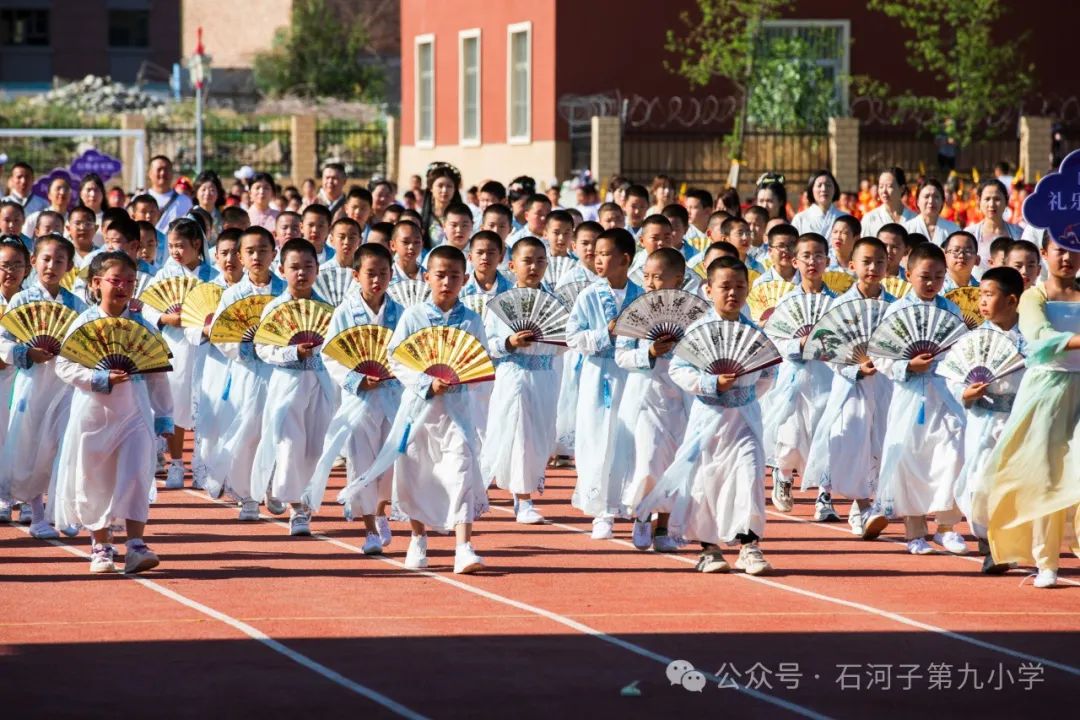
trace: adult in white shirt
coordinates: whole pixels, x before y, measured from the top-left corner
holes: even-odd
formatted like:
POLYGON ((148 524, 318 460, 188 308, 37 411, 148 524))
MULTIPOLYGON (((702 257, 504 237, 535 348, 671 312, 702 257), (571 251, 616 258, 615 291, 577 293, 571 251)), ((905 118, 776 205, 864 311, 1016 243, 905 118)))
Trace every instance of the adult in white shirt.
POLYGON ((924 178, 919 184, 916 196, 916 205, 919 211, 916 216, 902 224, 908 232, 921 234, 940 247, 944 246, 945 241, 950 234, 959 230, 959 226, 952 222, 941 218, 940 214, 944 203, 944 188, 936 178, 924 178))
POLYGON ((812 204, 793 218, 791 224, 799 231, 800 235, 808 233, 818 233, 827 239, 831 237, 832 226, 836 219, 845 214, 833 205, 840 196, 839 187, 832 173, 827 170, 818 170, 811 177, 805 190, 812 204))
POLYGON ((1 199, 18 203, 23 209, 25 217, 48 208, 48 202, 39 196, 33 195, 32 190, 34 179, 33 167, 24 162, 18 162, 13 165, 8 180, 8 194, 1 199))
POLYGON ((326 206, 330 211, 332 220, 345 203, 344 185, 346 176, 344 166, 339 163, 329 163, 324 166, 322 173, 322 185, 316 197, 316 202, 326 206))
POLYGON ((964 229, 976 238, 980 262, 975 269, 975 274, 978 278, 983 271, 989 268, 990 244, 999 237, 1008 236, 1015 240, 1020 239, 1023 233, 1021 227, 1004 221, 1004 213, 1007 207, 1006 187, 997 179, 986 179, 981 182, 977 189, 979 208, 984 218, 981 222, 971 224, 964 229))
POLYGON ((907 221, 915 217, 915 213, 903 204, 908 191, 904 170, 898 167, 892 167, 880 173, 877 186, 881 204, 862 217, 862 237, 876 237, 879 230, 886 225, 892 223, 903 225, 907 221))
POLYGON ((159 232, 166 233, 170 223, 174 220, 187 214, 192 207, 192 199, 176 190, 173 186, 173 165, 171 159, 160 154, 151 159, 148 172, 149 187, 147 191, 156 201, 158 205, 158 219, 155 227, 159 232))
POLYGON ((23 234, 31 238, 36 237, 35 230, 38 218, 44 210, 52 210, 59 213, 66 221, 71 199, 71 187, 67 179, 63 177, 55 177, 50 183, 48 191, 48 203, 46 207, 27 216, 23 228, 23 234))

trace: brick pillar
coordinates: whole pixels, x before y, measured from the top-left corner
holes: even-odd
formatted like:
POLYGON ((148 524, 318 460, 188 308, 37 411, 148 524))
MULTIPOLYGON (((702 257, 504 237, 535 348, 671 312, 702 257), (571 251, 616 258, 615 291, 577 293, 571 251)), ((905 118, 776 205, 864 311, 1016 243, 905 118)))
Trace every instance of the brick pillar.
POLYGON ((1020 116, 1020 127, 1019 167, 1023 169, 1025 182, 1034 182, 1037 175, 1045 175, 1050 166, 1052 149, 1052 119, 1048 117, 1030 116, 1020 116))
POLYGON ((291 119, 291 173, 293 183, 298 186, 307 178, 319 178, 317 143, 317 119, 315 115, 294 115, 291 119))
MULTIPOLYGON (((121 181, 125 190, 132 191, 137 188, 144 188, 147 184, 146 172, 148 162, 152 154, 149 147, 149 137, 141 160, 143 165, 141 174, 136 166, 136 138, 121 138, 120 148, 121 152, 122 174, 121 181)), ((126 130, 146 129, 146 117, 140 114, 126 113, 120 116, 120 128, 126 130)))
POLYGON ((590 166, 593 177, 599 186, 604 184, 611 175, 621 172, 622 131, 620 118, 611 116, 592 116, 591 121, 591 157, 590 166))
POLYGON ((830 168, 838 183, 841 191, 857 192, 859 185, 859 122, 856 118, 844 117, 829 118, 829 144, 830 168))
POLYGON ((400 135, 398 126, 399 122, 398 117, 389 114, 385 119, 385 166, 384 173, 387 179, 395 183, 398 176, 399 152, 399 145, 400 135))

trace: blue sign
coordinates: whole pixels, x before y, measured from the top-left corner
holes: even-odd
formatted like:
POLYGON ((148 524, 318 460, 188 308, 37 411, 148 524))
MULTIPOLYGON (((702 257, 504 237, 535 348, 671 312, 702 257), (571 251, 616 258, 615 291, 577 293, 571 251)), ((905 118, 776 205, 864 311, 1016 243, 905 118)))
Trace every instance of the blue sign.
POLYGON ((1049 173, 1039 181, 1033 193, 1027 197, 1023 205, 1023 215, 1026 221, 1034 227, 1048 230, 1053 240, 1070 251, 1080 252, 1080 149, 1065 157, 1058 171, 1049 173))
POLYGON ((78 157, 70 166, 71 173, 76 177, 81 178, 90 173, 95 173, 100 176, 103 182, 107 182, 112 177, 120 173, 122 166, 120 160, 91 148, 78 157))

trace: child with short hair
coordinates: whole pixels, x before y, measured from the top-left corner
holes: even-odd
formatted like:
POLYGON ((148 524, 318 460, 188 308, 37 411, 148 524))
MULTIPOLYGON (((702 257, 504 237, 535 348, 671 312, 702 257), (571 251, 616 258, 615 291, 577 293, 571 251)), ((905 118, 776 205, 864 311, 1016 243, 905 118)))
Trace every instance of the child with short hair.
MULTIPOLYGON (((852 533, 860 537, 876 537, 884 528, 883 517, 872 528, 867 525, 880 467, 885 425, 891 394, 891 385, 887 377, 879 371, 868 357, 862 364, 836 367, 825 408, 813 435, 802 483, 802 490, 817 487, 823 504, 831 502, 833 492, 852 500, 848 521, 852 533)), ((860 238, 854 245, 848 265, 858 278, 851 288, 837 298, 835 304, 858 299, 874 299, 890 303, 897 300, 881 286, 887 264, 887 252, 883 242, 874 238, 860 238)))
POLYGON ((636 240, 641 232, 650 202, 648 190, 644 186, 637 184, 633 184, 627 187, 622 207, 625 216, 626 228, 636 240))
POLYGON ((536 193, 529 196, 524 205, 524 225, 512 233, 506 240, 507 249, 512 250, 514 244, 518 239, 528 236, 542 238, 546 220, 552 209, 550 199, 545 195, 536 193))
MULTIPOLYGON (((321 264, 334 257, 335 250, 325 244, 329 234, 332 218, 330 210, 324 205, 316 203, 306 207, 301 216, 301 237, 308 241, 315 249, 318 264, 321 264)), ((276 264, 282 265, 280 258, 276 264)))
POLYGON ((391 370, 404 386, 403 399, 387 442, 358 485, 359 489, 377 480, 385 471, 394 468, 393 501, 395 511, 409 517, 412 533, 404 565, 411 569, 427 568, 427 530, 456 533, 454 573, 474 573, 485 566, 471 545, 473 522, 488 509, 486 486, 480 467, 480 441, 477 426, 486 410, 475 401, 475 384, 452 384, 405 366, 393 358, 395 348, 415 332, 428 327, 454 327, 471 334, 486 348, 488 342, 481 317, 461 303, 458 298, 467 271, 463 253, 451 246, 438 246, 428 256, 427 281, 431 290, 430 298, 405 310, 391 339, 389 347, 391 370))
POLYGON ((673 232, 670 222, 663 215, 649 215, 642 223, 637 238, 638 246, 630 269, 631 273, 643 267, 648 257, 657 250, 664 247, 670 247, 671 236, 673 232))
POLYGON ((450 203, 445 212, 445 219, 442 226, 444 236, 441 244, 449 244, 466 253, 472 232, 473 221, 472 212, 466 203, 450 203))
POLYGON ((768 256, 771 261, 770 267, 753 282, 754 286, 762 283, 780 280, 793 283, 797 285, 801 283, 801 277, 794 263, 796 246, 799 236, 798 231, 791 225, 787 223, 780 223, 771 228, 767 232, 768 256))
POLYGON ((1005 265, 1005 258, 1009 248, 1015 240, 1008 236, 1003 236, 994 239, 990 244, 990 256, 988 259, 988 266, 992 268, 1005 265))
POLYGON ((354 184, 349 190, 345 198, 342 217, 354 221, 361 229, 362 240, 366 234, 368 225, 372 216, 372 207, 373 199, 371 191, 366 188, 354 184))
MULTIPOLYGON (((933 539, 950 553, 961 554, 967 551, 961 535, 952 528, 962 517, 955 504, 955 482, 963 463, 963 408, 949 391, 944 378, 935 374, 934 369, 941 358, 926 353, 906 361, 879 361, 879 369, 893 380, 893 391, 887 420, 877 495, 868 525, 883 525, 876 515, 904 517, 908 553, 922 555, 935 552, 925 539, 927 534, 926 516, 934 513, 938 530, 933 539)), ((928 242, 914 247, 908 257, 908 279, 913 289, 888 307, 885 317, 906 307, 929 305, 961 316, 955 304, 939 295, 947 272, 944 251, 928 242)))
POLYGON ((677 204, 672 204, 663 208, 661 215, 669 221, 672 232, 672 247, 678 250, 684 255, 684 259, 688 260, 697 253, 696 248, 688 242, 689 214, 684 206, 677 204))
POLYGON ((0 205, 0 234, 18 237, 28 252, 32 251, 33 245, 33 240, 22 232, 25 221, 25 212, 23 206, 12 200, 1 200, 0 205))
MULTIPOLYGON (((559 384, 559 357, 564 350, 555 345, 535 342, 530 331, 515 332, 490 311, 485 322, 490 355, 498 361, 488 414, 496 421, 488 424, 480 459, 483 477, 492 479, 500 489, 510 492, 514 499, 516 522, 524 524, 542 524, 545 520, 533 505, 533 493, 543 494, 546 464, 555 441, 558 396, 549 390, 559 384)), ((510 265, 516 279, 514 287, 540 289, 547 269, 547 253, 542 241, 526 236, 514 244, 510 265)))
POLYGON ((342 268, 353 269, 355 256, 363 241, 362 226, 356 221, 348 217, 341 217, 334 221, 330 228, 328 239, 328 244, 334 251, 333 257, 320 264, 320 273, 327 269, 342 268))
POLYGON ((80 270, 88 265, 90 260, 97 249, 95 238, 97 234, 97 227, 96 213, 90 208, 83 205, 78 205, 69 212, 66 229, 68 236, 75 248, 74 267, 80 270))
MULTIPOLYGON (((221 212, 222 216, 222 229, 234 229, 243 231, 250 226, 250 217, 247 211, 242 207, 238 205, 230 205, 223 208, 221 212)), ((277 227, 275 222, 275 228, 277 227)))
MULTIPOLYGON (((30 255, 22 241, 20 234, 5 233, 0 240, 0 310, 4 310, 21 290, 32 264, 30 255)), ((11 364, 0 361, 0 397, 10 398, 17 369, 11 364)), ((7 432, 10 415, 9 402, 0 402, 0 449, 2 449, 7 432)), ((7 498, 0 494, 0 522, 10 522, 12 518, 12 505, 7 498)), ((21 508, 20 520, 27 524, 33 519, 29 504, 22 504, 21 508)))
POLYGON ((850 215, 842 215, 833 222, 830 238, 830 265, 826 270, 838 270, 850 273, 850 265, 855 242, 861 238, 861 226, 858 220, 850 215))
POLYGON ((162 266, 157 262, 159 242, 158 232, 153 224, 148 221, 136 221, 139 233, 139 245, 138 258, 155 270, 152 274, 156 274, 162 266))
MULTIPOLYGON (((808 335, 802 337, 776 342, 777 347, 785 361, 778 370, 776 385, 764 402, 764 435, 766 458, 773 471, 772 503, 778 511, 791 512, 793 505, 791 493, 793 472, 804 475, 812 438, 825 409, 832 383, 833 372, 826 363, 816 360, 804 360, 802 353, 808 335)), ((823 275, 828 259, 828 245, 824 237, 816 233, 807 233, 799 237, 796 246, 795 263, 800 275, 800 284, 783 297, 807 294, 822 294, 833 299, 837 296, 823 283, 823 275)), ((835 521, 839 519, 832 506, 830 495, 819 495, 815 508, 815 519, 822 521, 835 521)))
POLYGON ((421 279, 425 278, 426 269, 419 259, 424 246, 423 235, 419 224, 408 220, 403 220, 396 224, 391 237, 390 248, 395 258, 392 269, 392 277, 391 284, 405 280, 421 279))
MULTIPOLYGON (((668 371, 677 337, 667 336, 653 341, 622 337, 616 339, 615 360, 629 375, 618 413, 625 426, 631 430, 634 441, 634 466, 630 482, 623 491, 622 505, 632 511, 652 489, 671 463, 685 433, 691 398, 670 378, 668 371)), ((665 289, 680 289, 687 266, 682 254, 672 248, 662 247, 651 253, 643 268, 644 289, 648 292, 665 289)), ((632 537, 634 546, 644 551, 651 545, 659 552, 675 552, 679 543, 667 534, 667 515, 662 514, 657 517, 655 529, 648 519, 635 519, 632 537)))
POLYGON ((153 257, 149 262, 157 267, 163 267, 169 256, 166 233, 156 229, 160 218, 160 212, 158 202, 149 192, 133 197, 130 207, 131 217, 138 222, 147 222, 153 227, 156 240, 156 246, 153 257))
POLYGON ((1025 240, 1011 241, 1006 254, 1004 264, 1020 272, 1024 282, 1025 290, 1034 286, 1039 279, 1042 269, 1041 257, 1038 247, 1032 242, 1025 240))
POLYGON ((570 246, 574 232, 574 222, 570 214, 565 210, 554 210, 546 217, 542 239, 550 256, 555 257, 565 257, 569 255, 570 246))
POLYGON ((365 242, 379 244, 390 250, 390 240, 393 233, 393 225, 386 222, 379 222, 372 225, 369 229, 365 242))
POLYGON ((887 258, 886 277, 898 277, 905 280, 906 274, 903 265, 909 249, 906 240, 908 232, 900 223, 887 223, 878 230, 876 237, 884 243, 887 251, 887 258))
POLYGON ((979 283, 973 275, 973 268, 978 265, 980 260, 977 251, 977 242, 973 234, 964 231, 955 231, 947 237, 943 246, 946 258, 947 273, 943 287, 942 292, 946 292, 963 287, 978 287, 979 283))
MULTIPOLYGON (((255 455, 251 478, 252 498, 267 497, 267 508, 272 512, 284 510, 283 504, 291 505, 290 536, 310 536, 310 508, 302 500, 310 473, 318 461, 329 422, 337 407, 338 399, 317 347, 314 343, 302 343, 285 347, 256 343, 255 352, 262 361, 272 366, 268 384, 260 439, 255 455)), ((261 316, 264 320, 276 307, 293 300, 302 299, 326 302, 311 290, 318 272, 318 253, 308 240, 294 239, 282 246, 280 272, 287 285, 286 290, 265 306, 261 316)))
MULTIPOLYGON (((956 482, 955 494, 958 507, 968 519, 973 533, 978 539, 979 553, 984 556, 982 571, 988 574, 1000 574, 1008 571, 1008 564, 997 564, 991 555, 986 532, 988 520, 987 491, 985 484, 986 463, 1008 421, 1024 372, 1020 370, 991 383, 949 384, 951 390, 967 411, 964 430, 964 461, 956 482)), ((979 286, 979 312, 985 320, 980 327, 995 330, 1008 336, 1021 354, 1027 354, 1027 344, 1020 331, 1018 306, 1025 287, 1020 273, 1012 268, 995 265, 984 273, 979 286)))
POLYGON ((462 297, 478 294, 484 295, 490 298, 513 287, 513 282, 498 271, 504 252, 503 242, 498 234, 492 231, 481 230, 473 236, 468 245, 470 272, 461 292, 462 297))
POLYGON ((617 227, 621 228, 625 226, 625 215, 622 208, 617 204, 613 202, 606 202, 600 205, 597 214, 598 219, 597 221, 604 231, 617 227))
MULTIPOLYGON (((315 512, 319 512, 327 482, 335 460, 343 454, 346 459, 346 486, 338 495, 338 502, 344 504, 347 518, 361 517, 367 532, 362 552, 369 555, 380 554, 392 542, 392 532, 384 511, 391 499, 392 473, 384 473, 373 483, 361 489, 360 481, 387 440, 394 417, 402 399, 402 383, 394 378, 382 380, 357 372, 324 355, 327 371, 340 389, 341 403, 328 428, 320 457, 303 498, 305 504, 315 512)), ((374 324, 394 331, 405 309, 385 294, 390 284, 392 258, 387 248, 368 242, 359 249, 355 274, 355 286, 334 313, 327 335, 330 339, 351 327, 374 324)))
POLYGON ((768 248, 765 234, 769 216, 767 209, 757 205, 753 205, 744 212, 743 216, 749 227, 751 235, 751 246, 747 254, 756 262, 763 265, 765 259, 768 255, 768 248))
POLYGON ((720 228, 721 239, 735 246, 739 254, 739 259, 751 270, 760 274, 764 272, 764 268, 756 261, 749 257, 751 246, 752 236, 749 225, 743 218, 735 217, 729 217, 722 222, 720 228))
MULTIPOLYGON (((144 539, 156 458, 156 436, 169 434, 172 430, 171 405, 173 396, 163 373, 131 374, 118 370, 94 370, 60 357, 56 364, 56 377, 71 388, 71 411, 57 465, 56 498, 50 498, 58 525, 88 528, 92 538, 90 573, 116 573, 112 526, 123 522, 126 533, 124 572, 131 575, 157 567, 159 559, 147 546, 144 539)), ((140 314, 129 309, 136 282, 136 264, 126 253, 105 251, 92 260, 90 289, 99 303, 84 310, 69 328, 68 337, 83 325, 101 318, 124 318, 157 333, 140 314)))
POLYGON ((567 323, 566 334, 568 347, 584 356, 579 388, 575 431, 575 455, 577 463, 577 483, 572 498, 572 505, 593 518, 592 538, 600 540, 612 538, 614 517, 627 514, 622 504, 622 493, 632 474, 632 434, 618 416, 618 408, 626 383, 627 371, 619 367, 614 359, 615 343, 612 333, 616 317, 623 308, 644 292, 639 286, 628 280, 629 269, 636 247, 635 239, 627 229, 616 228, 602 232, 596 241, 595 254, 596 273, 601 277, 578 295, 567 323))
MULTIPOLYGON (((29 503, 32 511, 31 536, 41 539, 57 538, 59 532, 49 524, 45 510, 44 495, 48 489, 64 425, 67 421, 71 392, 57 376, 54 361, 57 356, 48 350, 22 343, 5 329, 0 332, 0 361, 18 369, 10 396, 10 415, 0 461, 0 498, 29 503)), ((31 260, 35 274, 33 283, 12 298, 5 312, 10 312, 23 305, 40 301, 58 303, 78 313, 87 309, 84 301, 60 286, 61 280, 72 266, 75 251, 70 241, 57 233, 37 238, 31 260)))
POLYGON ((46 210, 39 213, 34 225, 34 239, 53 234, 63 235, 65 222, 63 215, 53 210, 46 210))
MULTIPOLYGON (((224 492, 240 504, 239 521, 254 521, 258 519, 261 496, 252 497, 251 473, 260 436, 264 404, 272 367, 257 356, 252 340, 216 344, 217 349, 228 358, 227 383, 221 398, 223 403, 216 444, 206 459, 207 475, 207 493, 217 499, 224 492)), ((270 295, 276 297, 286 290, 286 282, 269 271, 275 252, 274 238, 264 227, 252 226, 244 231, 226 230, 219 235, 219 244, 231 233, 239 233, 240 260, 246 273, 241 280, 224 291, 214 317, 214 321, 233 303, 253 295, 270 295)))
POLYGON ((293 238, 301 237, 301 216, 299 213, 290 211, 283 211, 278 216, 275 222, 274 237, 277 248, 280 248, 284 243, 293 238))
POLYGON ((500 204, 493 204, 485 208, 481 217, 481 230, 488 230, 497 233, 504 243, 512 232, 513 214, 507 206, 500 204))
MULTIPOLYGON (((641 520, 655 513, 669 513, 668 534, 701 543, 702 553, 694 570, 705 573, 727 572, 731 569, 721 553, 720 544, 738 542, 742 545, 735 567, 755 576, 772 570, 758 546, 766 525, 764 478, 765 468, 761 413, 757 398, 770 381, 771 371, 749 373, 741 376, 708 374, 676 355, 670 364, 671 381, 693 396, 686 433, 668 469, 633 512, 641 520)), ((737 258, 723 257, 711 262, 706 287, 714 307, 687 329, 718 320, 754 325, 741 314, 749 289, 748 270, 737 258)))

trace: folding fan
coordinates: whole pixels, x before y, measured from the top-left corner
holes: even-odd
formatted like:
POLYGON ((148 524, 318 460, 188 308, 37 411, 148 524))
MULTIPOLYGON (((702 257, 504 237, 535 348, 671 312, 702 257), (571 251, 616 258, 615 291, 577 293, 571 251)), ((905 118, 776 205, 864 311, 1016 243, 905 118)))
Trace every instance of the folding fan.
POLYGON ((197 278, 182 276, 177 276, 157 280, 145 289, 137 298, 145 304, 165 314, 179 313, 184 299, 188 293, 201 283, 197 278))
POLYGON ((308 343, 318 345, 323 343, 334 310, 328 304, 308 299, 296 299, 281 304, 272 309, 260 322, 254 336, 254 343, 278 346, 288 346, 308 343))
POLYGON ((833 299, 824 293, 791 295, 780 301, 774 309, 763 327, 764 332, 775 341, 799 338, 808 334, 813 326, 830 307, 833 299))
POLYGON ((181 314, 181 325, 186 328, 203 328, 212 317, 216 311, 222 295, 224 291, 223 287, 214 283, 203 283, 187 293, 182 303, 181 314))
POLYGON ((748 281, 750 286, 752 287, 754 282, 761 276, 761 273, 754 269, 748 267, 748 281))
POLYGON ((481 293, 474 293, 469 295, 460 297, 460 301, 467 307, 483 317, 485 317, 486 307, 489 296, 481 293))
POLYGON ((353 272, 350 268, 339 266, 330 266, 320 270, 313 286, 313 291, 326 302, 336 307, 344 301, 349 291, 355 283, 353 272))
POLYGON ((1025 360, 1010 337, 1004 333, 991 328, 980 328, 970 332, 959 339, 943 356, 935 371, 939 375, 966 385, 977 383, 991 383, 1005 376, 1025 368, 1025 360))
POLYGON ((566 256, 550 256, 548 259, 548 266, 544 278, 553 288, 563 276, 577 265, 577 261, 570 257, 566 256))
POLYGON ((73 289, 75 281, 76 281, 79 275, 79 269, 73 267, 63 275, 60 282, 60 286, 64 289, 70 291, 73 289))
POLYGON ((464 384, 494 380, 495 370, 490 357, 479 340, 464 330, 447 326, 436 326, 421 329, 409 336, 396 347, 393 353, 394 359, 411 369, 418 371, 452 384, 464 384))
POLYGON ((688 268, 692 271, 702 280, 707 279, 707 270, 705 267, 703 262, 699 262, 688 268))
POLYGON ((720 320, 702 323, 688 330, 674 350, 675 354, 700 370, 714 375, 731 374, 738 376, 761 370, 781 362, 782 358, 771 340, 758 329, 743 323, 720 320))
POLYGON ((892 295, 898 299, 906 295, 911 290, 911 284, 905 280, 899 277, 886 277, 881 283, 886 292, 892 295))
POLYGON ((562 302, 568 311, 572 309, 578 296, 590 283, 587 281, 582 280, 569 282, 555 289, 555 296, 562 302))
POLYGON ((135 321, 125 318, 106 317, 91 321, 75 329, 64 342, 60 352, 62 356, 87 368, 102 370, 120 370, 130 374, 163 372, 172 370, 168 348, 162 337, 135 321))
POLYGON ((677 340, 681 338, 688 326, 707 312, 710 307, 709 303, 699 296, 682 290, 672 289, 662 289, 647 293, 637 298, 624 308, 616 319, 614 334, 634 338, 654 340, 666 336, 677 340))
POLYGON ((222 310, 212 324, 209 338, 212 343, 230 343, 251 342, 259 325, 263 309, 275 298, 271 295, 252 295, 235 301, 222 310))
POLYGON ((515 288, 497 295, 488 302, 487 309, 510 327, 513 332, 532 331, 534 341, 560 345, 565 345, 566 324, 569 317, 569 312, 564 304, 555 296, 544 291, 530 288, 515 288))
POLYGON ((751 318, 756 322, 762 322, 767 320, 773 309, 784 296, 795 289, 795 285, 782 279, 764 282, 752 287, 746 301, 750 310, 751 318))
POLYGON ((392 333, 390 329, 377 325, 369 324, 350 327, 337 334, 326 343, 321 351, 323 355, 329 357, 355 372, 382 380, 392 377, 387 360, 388 356, 387 349, 392 333))
POLYGON ((982 324, 984 320, 979 310, 979 304, 980 292, 978 287, 968 287, 954 288, 943 296, 957 305, 968 328, 973 329, 982 324))
POLYGON ((962 318, 948 311, 942 310, 932 305, 920 304, 906 307, 884 318, 872 334, 868 349, 870 356, 902 360, 908 360, 920 354, 936 355, 946 350, 968 331, 962 318))
POLYGON ((430 297, 430 287, 424 280, 413 280, 407 279, 391 284, 386 293, 398 303, 407 308, 425 301, 430 297))
POLYGON ((691 236, 688 234, 683 237, 684 242, 691 246, 698 253, 704 252, 705 250, 711 242, 707 235, 701 234, 691 236))
POLYGON ((841 270, 832 270, 823 273, 823 282, 834 294, 840 295, 847 291, 854 284, 857 279, 855 275, 841 270))
POLYGON ((63 340, 71 324, 79 316, 76 312, 58 302, 46 301, 35 301, 8 310, 0 320, 0 325, 9 332, 20 342, 31 348, 39 348, 55 355, 60 351, 63 340))
POLYGON ((868 360, 867 347, 873 332, 881 320, 889 304, 881 300, 857 298, 835 304, 822 315, 812 328, 803 350, 803 359, 824 361, 841 365, 856 365, 868 360))

